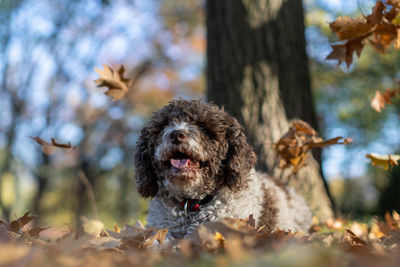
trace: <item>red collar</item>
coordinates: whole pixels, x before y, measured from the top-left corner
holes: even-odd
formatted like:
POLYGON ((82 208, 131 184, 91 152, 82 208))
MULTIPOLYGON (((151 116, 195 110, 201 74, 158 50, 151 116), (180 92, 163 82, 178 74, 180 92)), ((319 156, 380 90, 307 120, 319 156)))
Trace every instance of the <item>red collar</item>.
POLYGON ((186 210, 184 211, 199 211, 201 208, 203 206, 209 202, 213 199, 213 195, 207 195, 207 196, 200 200, 190 199, 184 199, 184 200, 180 202, 181 206, 186 210))

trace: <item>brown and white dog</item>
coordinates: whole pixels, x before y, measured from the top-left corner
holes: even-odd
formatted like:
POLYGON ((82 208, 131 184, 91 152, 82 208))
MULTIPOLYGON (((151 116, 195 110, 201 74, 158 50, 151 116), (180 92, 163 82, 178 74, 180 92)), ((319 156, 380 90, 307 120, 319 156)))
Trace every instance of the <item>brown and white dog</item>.
POLYGON ((280 186, 269 176, 255 171, 256 156, 252 148, 247 142, 242 128, 236 119, 230 116, 216 105, 194 100, 189 101, 180 99, 171 102, 156 113, 142 131, 138 141, 135 153, 135 174, 139 193, 144 197, 152 197, 147 221, 149 226, 160 228, 169 228, 172 237, 179 238, 187 236, 200 224, 207 221, 216 221, 227 217, 236 218, 245 218, 252 214, 258 226, 265 226, 266 230, 273 231, 277 229, 307 232, 311 224, 311 213, 304 200, 290 188, 280 186))

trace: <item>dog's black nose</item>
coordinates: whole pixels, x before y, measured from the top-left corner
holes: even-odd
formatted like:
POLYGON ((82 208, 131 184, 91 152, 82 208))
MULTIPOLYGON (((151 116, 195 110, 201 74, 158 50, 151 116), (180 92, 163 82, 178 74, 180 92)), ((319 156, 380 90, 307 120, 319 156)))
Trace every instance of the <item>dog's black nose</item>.
POLYGON ((186 138, 184 132, 180 130, 173 130, 169 135, 170 140, 171 138, 172 143, 179 143, 181 142, 186 138))

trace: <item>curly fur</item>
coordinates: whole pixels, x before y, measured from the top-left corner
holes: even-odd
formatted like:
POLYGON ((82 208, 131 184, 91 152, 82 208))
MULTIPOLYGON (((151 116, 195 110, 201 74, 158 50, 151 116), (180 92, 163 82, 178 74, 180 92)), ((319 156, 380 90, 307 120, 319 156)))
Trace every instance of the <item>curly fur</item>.
POLYGON ((138 192, 144 197, 149 197, 153 198, 150 205, 148 219, 148 225, 160 228, 170 228, 170 232, 173 237, 181 238, 190 233, 202 222, 217 220, 227 217, 244 218, 252 214, 259 226, 264 225, 266 230, 271 231, 278 229, 295 231, 299 230, 307 231, 311 223, 311 214, 303 199, 296 194, 292 189, 279 186, 271 177, 254 171, 256 156, 252 148, 247 142, 242 128, 236 119, 230 116, 222 109, 215 105, 195 100, 189 101, 180 99, 171 102, 156 113, 142 131, 138 141, 135 156, 135 173, 138 192), (200 211, 191 211, 186 215, 179 202, 186 199, 203 199, 209 195, 213 196, 211 201, 202 206, 200 211), (185 162, 185 167, 176 167, 173 162, 176 157, 178 162, 185 162))

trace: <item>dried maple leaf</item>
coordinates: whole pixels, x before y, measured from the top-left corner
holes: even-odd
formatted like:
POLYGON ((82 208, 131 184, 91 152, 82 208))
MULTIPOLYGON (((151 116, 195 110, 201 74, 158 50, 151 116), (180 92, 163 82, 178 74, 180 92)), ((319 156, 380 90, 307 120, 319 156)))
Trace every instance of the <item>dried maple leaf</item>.
POLYGON ((338 60, 338 65, 345 61, 348 68, 352 64, 354 51, 360 57, 365 42, 368 40, 371 45, 378 51, 382 53, 385 52, 393 43, 395 48, 399 49, 400 47, 399 25, 397 25, 395 19, 399 15, 400 7, 397 1, 388 1, 384 3, 378 0, 372 9, 372 13, 365 17, 350 18, 345 16, 339 17, 333 22, 329 24, 331 31, 337 34, 339 40, 344 42, 341 44, 335 44, 331 45, 333 51, 325 58, 328 60, 338 60), (391 9, 386 5, 392 5, 391 9))
POLYGON ((116 71, 106 65, 103 65, 104 70, 97 68, 94 70, 100 74, 100 78, 94 81, 98 87, 104 86, 109 88, 105 93, 106 95, 111 96, 113 101, 116 100, 122 99, 128 91, 131 85, 131 80, 124 77, 125 69, 123 65, 116 71))
POLYGON ((53 138, 51 138, 51 143, 47 142, 40 138, 36 136, 37 137, 28 137, 34 140, 39 144, 43 146, 48 146, 61 148, 66 149, 74 149, 77 147, 73 147, 70 143, 66 144, 59 143, 53 138))
POLYGON ((110 230, 106 230, 107 234, 113 238, 122 240, 122 248, 147 248, 153 245, 156 240, 158 243, 162 244, 168 232, 168 229, 164 229, 150 228, 145 229, 141 223, 136 223, 135 227, 131 225, 126 225, 118 232, 110 230))
POLYGON ((343 137, 338 137, 327 140, 324 141, 312 127, 305 122, 300 120, 294 120, 287 133, 286 133, 272 146, 275 150, 277 154, 277 166, 282 169, 293 166, 292 172, 297 173, 299 169, 305 165, 308 153, 313 148, 337 144, 347 144, 353 141, 349 138, 340 141, 343 137))
POLYGON ((400 159, 400 155, 386 155, 371 153, 372 154, 367 154, 366 157, 370 159, 373 166, 377 166, 387 170, 389 169, 389 166, 397 166, 400 159))
POLYGON ((373 38, 369 40, 370 43, 378 52, 383 53, 388 49, 390 45, 394 43, 397 39, 398 38, 397 33, 397 26, 390 24, 382 24, 378 26, 377 26, 373 33, 373 38))
POLYGON ((344 137, 337 137, 330 139, 326 140, 316 141, 317 142, 306 144, 312 148, 319 147, 324 147, 329 145, 342 144, 347 144, 352 143, 352 139, 350 138, 346 138, 342 140, 344 141, 339 141, 344 137))
POLYGON ((368 23, 366 19, 362 17, 352 18, 345 16, 338 17, 334 22, 329 24, 331 31, 336 33, 340 40, 357 39, 355 38, 363 37, 371 33, 373 29, 373 25, 368 23))
POLYGON ((351 240, 353 243, 353 244, 357 245, 361 245, 366 246, 368 245, 368 242, 365 241, 360 238, 350 230, 348 229, 346 229, 346 231, 349 235, 351 240))
POLYGON ((22 233, 21 237, 22 239, 25 238, 33 238, 38 237, 41 232, 45 230, 49 229, 49 227, 44 228, 40 227, 36 227, 34 228, 33 228, 29 230, 22 233))
POLYGON ((253 224, 254 219, 251 214, 247 219, 243 220, 242 219, 226 218, 220 221, 209 222, 202 224, 192 233, 190 237, 191 247, 197 247, 206 251, 214 251, 222 248, 229 243, 234 240, 242 240, 244 244, 254 244, 257 232, 253 224))
POLYGON ((9 228, 10 230, 18 233, 23 227, 35 218, 35 216, 29 216, 30 211, 28 211, 21 217, 13 221, 9 224, 9 228))
POLYGON ((375 5, 372 10, 372 14, 366 17, 368 23, 374 25, 383 23, 382 22, 383 17, 384 19, 384 12, 386 9, 382 1, 377 1, 375 5))
POLYGON ((358 57, 360 57, 362 50, 364 46, 362 38, 356 38, 358 39, 349 40, 342 44, 331 45, 332 49, 333 49, 331 53, 326 57, 326 60, 338 60, 338 62, 339 66, 342 62, 346 62, 348 68, 351 64, 353 60, 353 55, 355 51, 358 57))
POLYGON ((386 89, 384 93, 382 94, 380 91, 376 90, 374 98, 371 100, 371 104, 372 108, 376 110, 377 112, 381 112, 381 109, 385 108, 385 104, 392 104, 392 99, 396 94, 400 93, 399 89, 395 90, 386 89))

